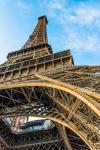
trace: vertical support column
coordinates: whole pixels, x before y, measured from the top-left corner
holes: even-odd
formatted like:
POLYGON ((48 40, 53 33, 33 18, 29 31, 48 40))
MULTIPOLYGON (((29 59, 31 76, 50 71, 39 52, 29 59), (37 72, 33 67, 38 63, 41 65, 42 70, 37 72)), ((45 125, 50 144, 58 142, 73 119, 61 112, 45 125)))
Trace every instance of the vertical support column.
POLYGON ((66 133, 65 128, 64 126, 59 125, 59 129, 62 137, 63 137, 65 143, 68 150, 73 150, 73 149, 69 140, 66 133))

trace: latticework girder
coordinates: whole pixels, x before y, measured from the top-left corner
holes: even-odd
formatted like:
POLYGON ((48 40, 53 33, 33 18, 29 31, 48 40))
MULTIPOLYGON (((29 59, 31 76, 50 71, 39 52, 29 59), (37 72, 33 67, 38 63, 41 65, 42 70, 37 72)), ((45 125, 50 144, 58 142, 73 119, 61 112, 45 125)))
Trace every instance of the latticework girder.
MULTIPOLYGON (((0 66, 0 146, 1 150, 27 150, 25 149, 34 150, 75 150, 100 150, 100 66, 74 66, 73 58, 69 50, 53 54, 51 49, 47 42, 46 25, 47 21, 45 16, 39 18, 38 24, 35 30, 32 35, 21 50, 8 54, 8 61, 0 66), (29 129, 24 131, 19 132, 20 130, 20 120, 24 120, 30 116, 33 117, 41 117, 45 119, 51 120, 55 125, 52 129, 50 128, 38 130, 36 131, 32 129, 31 132, 29 129), (9 126, 8 122, 4 122, 8 119, 12 122, 9 126)), ((34 126, 32 124, 31 128, 34 126)))

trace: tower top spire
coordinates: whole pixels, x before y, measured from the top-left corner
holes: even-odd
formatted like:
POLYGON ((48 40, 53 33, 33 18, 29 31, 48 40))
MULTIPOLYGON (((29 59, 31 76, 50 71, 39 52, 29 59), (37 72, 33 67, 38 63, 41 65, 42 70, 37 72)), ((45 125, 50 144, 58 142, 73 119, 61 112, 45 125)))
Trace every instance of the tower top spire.
POLYGON ((46 25, 48 24, 48 21, 46 16, 44 14, 42 17, 41 15, 38 19, 38 22, 34 30, 31 35, 31 37, 30 35, 27 41, 21 49, 17 51, 9 53, 7 58, 10 60, 14 59, 19 60, 17 59, 23 58, 23 59, 27 57, 33 57, 33 58, 42 56, 47 55, 53 53, 52 50, 51 46, 48 44, 47 31, 46 25))
POLYGON ((48 44, 47 33, 46 24, 47 26, 48 21, 46 16, 44 15, 45 16, 41 16, 38 18, 38 22, 32 34, 31 33, 31 37, 30 35, 29 38, 22 48, 23 49, 35 46, 43 44, 48 44))
POLYGON ((48 23, 48 21, 46 15, 42 15, 44 16, 41 16, 37 19, 39 20, 44 19, 47 25, 48 23))

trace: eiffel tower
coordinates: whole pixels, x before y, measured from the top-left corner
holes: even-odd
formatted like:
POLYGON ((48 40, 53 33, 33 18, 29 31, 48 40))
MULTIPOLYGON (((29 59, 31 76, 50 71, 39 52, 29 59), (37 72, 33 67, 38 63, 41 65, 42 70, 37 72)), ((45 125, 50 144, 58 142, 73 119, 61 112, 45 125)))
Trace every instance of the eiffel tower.
POLYGON ((48 44, 47 31, 46 26, 48 22, 46 16, 42 16, 38 18, 38 22, 32 34, 24 45, 20 50, 9 53, 7 57, 7 61, 0 65, 0 150, 100 150, 100 66, 85 66, 75 65, 71 51, 68 49, 57 53, 53 53, 52 47, 48 44), (42 119, 33 120, 29 120, 30 117, 39 117, 42 119))

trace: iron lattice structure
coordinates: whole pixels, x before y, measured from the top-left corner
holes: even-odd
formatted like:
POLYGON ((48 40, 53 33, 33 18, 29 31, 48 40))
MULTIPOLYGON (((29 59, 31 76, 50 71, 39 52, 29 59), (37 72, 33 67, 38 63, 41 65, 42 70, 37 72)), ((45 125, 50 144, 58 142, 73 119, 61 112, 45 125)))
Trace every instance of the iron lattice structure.
MULTIPOLYGON (((70 50, 65 50, 54 54, 51 47, 48 43, 46 26, 48 22, 46 16, 38 17, 38 22, 34 31, 25 44, 22 49, 8 54, 6 62, 0 66, 0 149, 3 150, 68 150, 100 150, 100 66, 78 66, 74 65, 73 57, 72 56, 70 50), (27 117, 29 116, 33 116, 45 118, 51 120, 54 125, 50 128, 39 130, 33 131, 35 130, 20 133, 13 131, 11 127, 6 120, 7 118, 14 121, 16 126, 18 126, 21 117, 27 117)), ((28 123, 27 126, 33 126, 33 123, 28 123)))

